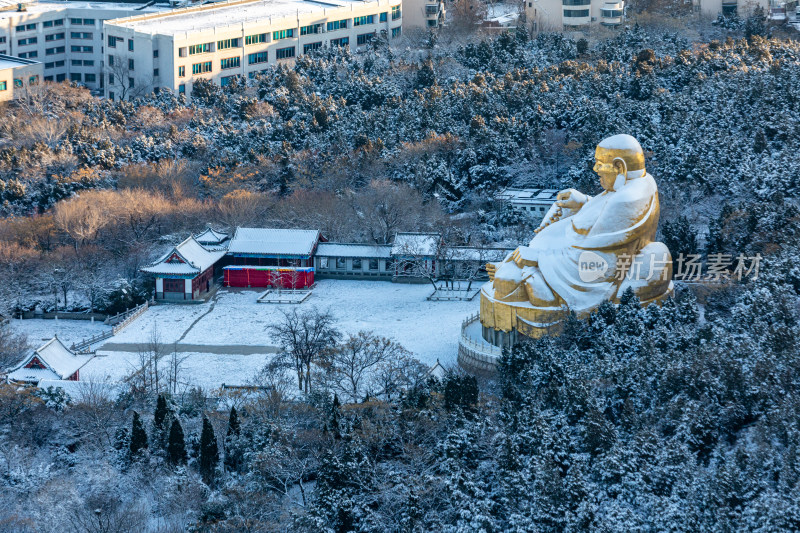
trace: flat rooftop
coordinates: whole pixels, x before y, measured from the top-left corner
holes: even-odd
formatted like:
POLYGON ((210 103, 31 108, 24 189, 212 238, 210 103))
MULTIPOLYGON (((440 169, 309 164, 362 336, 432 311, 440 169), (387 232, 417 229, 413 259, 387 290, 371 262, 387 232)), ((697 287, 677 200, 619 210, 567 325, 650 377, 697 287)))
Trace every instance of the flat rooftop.
POLYGON ((38 63, 37 61, 24 59, 13 56, 4 55, 0 55, 0 70, 30 65, 38 63))
POLYGON ((177 9, 167 13, 146 17, 136 17, 132 19, 119 19, 109 22, 115 26, 127 28, 144 33, 167 35, 206 30, 227 26, 239 26, 260 23, 268 24, 273 19, 278 19, 300 15, 318 13, 321 19, 325 17, 325 10, 369 4, 371 2, 359 0, 242 0, 236 1, 177 9))
POLYGON ((111 10, 120 11, 120 16, 130 16, 171 10, 167 3, 163 3, 145 7, 146 2, 134 3, 97 2, 74 0, 67 0, 63 1, 42 1, 34 3, 24 4, 25 11, 17 11, 16 1, 12 6, 7 6, 0 3, 0 20, 18 17, 33 14, 40 14, 55 11, 62 11, 68 9, 103 10, 111 10))

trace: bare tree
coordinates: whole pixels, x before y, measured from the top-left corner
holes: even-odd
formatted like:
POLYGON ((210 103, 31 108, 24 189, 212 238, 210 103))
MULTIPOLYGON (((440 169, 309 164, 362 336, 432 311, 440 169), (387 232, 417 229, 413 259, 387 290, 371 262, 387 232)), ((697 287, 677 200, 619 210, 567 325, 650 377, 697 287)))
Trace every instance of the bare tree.
POLYGON ((407 390, 421 383, 428 375, 430 368, 414 358, 405 355, 391 358, 377 365, 374 377, 377 389, 380 391, 378 395, 389 402, 403 391, 407 390))
POLYGON ((289 359, 297 375, 299 390, 309 393, 311 384, 311 369, 313 365, 321 361, 335 345, 341 335, 335 328, 335 321, 330 312, 313 308, 309 310, 301 312, 296 309, 290 312, 284 312, 281 320, 270 328, 273 336, 284 348, 283 356, 289 359))
POLYGON ((328 369, 329 382, 334 389, 349 398, 351 402, 358 402, 367 393, 373 392, 376 382, 373 375, 379 366, 409 355, 407 351, 399 344, 387 338, 378 336, 370 332, 361 331, 354 335, 351 335, 331 352, 328 369))
POLYGON ((30 348, 28 344, 26 336, 15 332, 7 323, 0 323, 0 372, 20 363, 30 348))
POLYGON ((434 222, 436 213, 429 206, 425 205, 422 196, 408 185, 376 180, 358 191, 353 197, 353 208, 357 217, 363 220, 369 239, 378 244, 385 244, 389 243, 397 231, 413 231, 419 229, 424 221, 434 222))
POLYGON ((128 379, 138 391, 145 395, 157 394, 160 391, 162 386, 158 363, 160 359, 168 353, 168 350, 161 341, 161 337, 155 325, 150 334, 148 341, 138 352, 138 364, 134 371, 128 379))
POLYGON ((183 364, 189 356, 181 356, 177 350, 177 345, 174 345, 168 361, 167 376, 168 389, 172 395, 176 395, 178 391, 178 386, 180 382, 180 375, 183 364))
POLYGON ((106 72, 108 76, 109 88, 116 92, 120 99, 127 99, 145 96, 150 90, 150 88, 153 84, 153 78, 149 77, 137 76, 135 70, 130 68, 130 63, 131 59, 119 56, 113 56, 106 68, 106 72))
POLYGON ((93 442, 108 447, 112 446, 115 429, 122 420, 122 411, 116 408, 113 399, 116 395, 113 385, 96 381, 79 381, 77 387, 77 392, 73 399, 72 409, 77 419, 76 430, 84 433, 88 442, 93 442))

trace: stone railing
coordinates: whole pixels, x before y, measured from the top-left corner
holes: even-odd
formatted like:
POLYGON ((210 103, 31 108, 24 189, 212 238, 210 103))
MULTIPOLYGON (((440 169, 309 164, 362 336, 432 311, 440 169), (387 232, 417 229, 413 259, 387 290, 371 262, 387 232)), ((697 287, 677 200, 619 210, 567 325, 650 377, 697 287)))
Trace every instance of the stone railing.
POLYGON ((472 338, 466 331, 469 326, 479 319, 478 313, 470 316, 462 322, 462 327, 459 341, 458 360, 459 365, 466 370, 473 373, 483 375, 491 375, 495 372, 498 361, 502 354, 502 349, 484 342, 480 342, 472 338))
POLYGON ((137 318, 149 308, 149 302, 147 301, 139 306, 127 312, 127 316, 123 320, 112 327, 113 336, 115 335, 124 328, 132 322, 137 318))
POLYGON ((146 302, 136 307, 116 316, 111 319, 119 319, 112 328, 96 335, 72 344, 70 348, 73 352, 85 354, 92 353, 92 345, 109 338, 116 334, 136 319, 149 308, 149 302, 146 302))

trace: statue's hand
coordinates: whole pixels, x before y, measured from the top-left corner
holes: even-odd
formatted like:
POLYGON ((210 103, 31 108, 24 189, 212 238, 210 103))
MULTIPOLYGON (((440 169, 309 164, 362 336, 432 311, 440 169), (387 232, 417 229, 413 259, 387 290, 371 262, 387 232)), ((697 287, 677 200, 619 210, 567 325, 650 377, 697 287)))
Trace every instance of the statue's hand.
POLYGON ((567 189, 559 192, 557 196, 556 206, 563 208, 570 209, 574 211, 578 210, 589 200, 588 196, 574 189, 567 189))

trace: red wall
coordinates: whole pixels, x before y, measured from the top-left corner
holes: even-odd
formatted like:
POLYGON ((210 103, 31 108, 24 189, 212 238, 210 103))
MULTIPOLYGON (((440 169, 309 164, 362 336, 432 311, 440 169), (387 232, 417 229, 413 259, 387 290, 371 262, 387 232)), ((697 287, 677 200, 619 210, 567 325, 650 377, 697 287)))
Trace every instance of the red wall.
POLYGON ((308 271, 305 272, 301 271, 294 272, 290 271, 273 271, 249 269, 244 268, 242 269, 224 269, 224 285, 232 287, 267 287, 272 286, 279 282, 282 288, 304 288, 313 285, 314 281, 314 271, 308 271))

